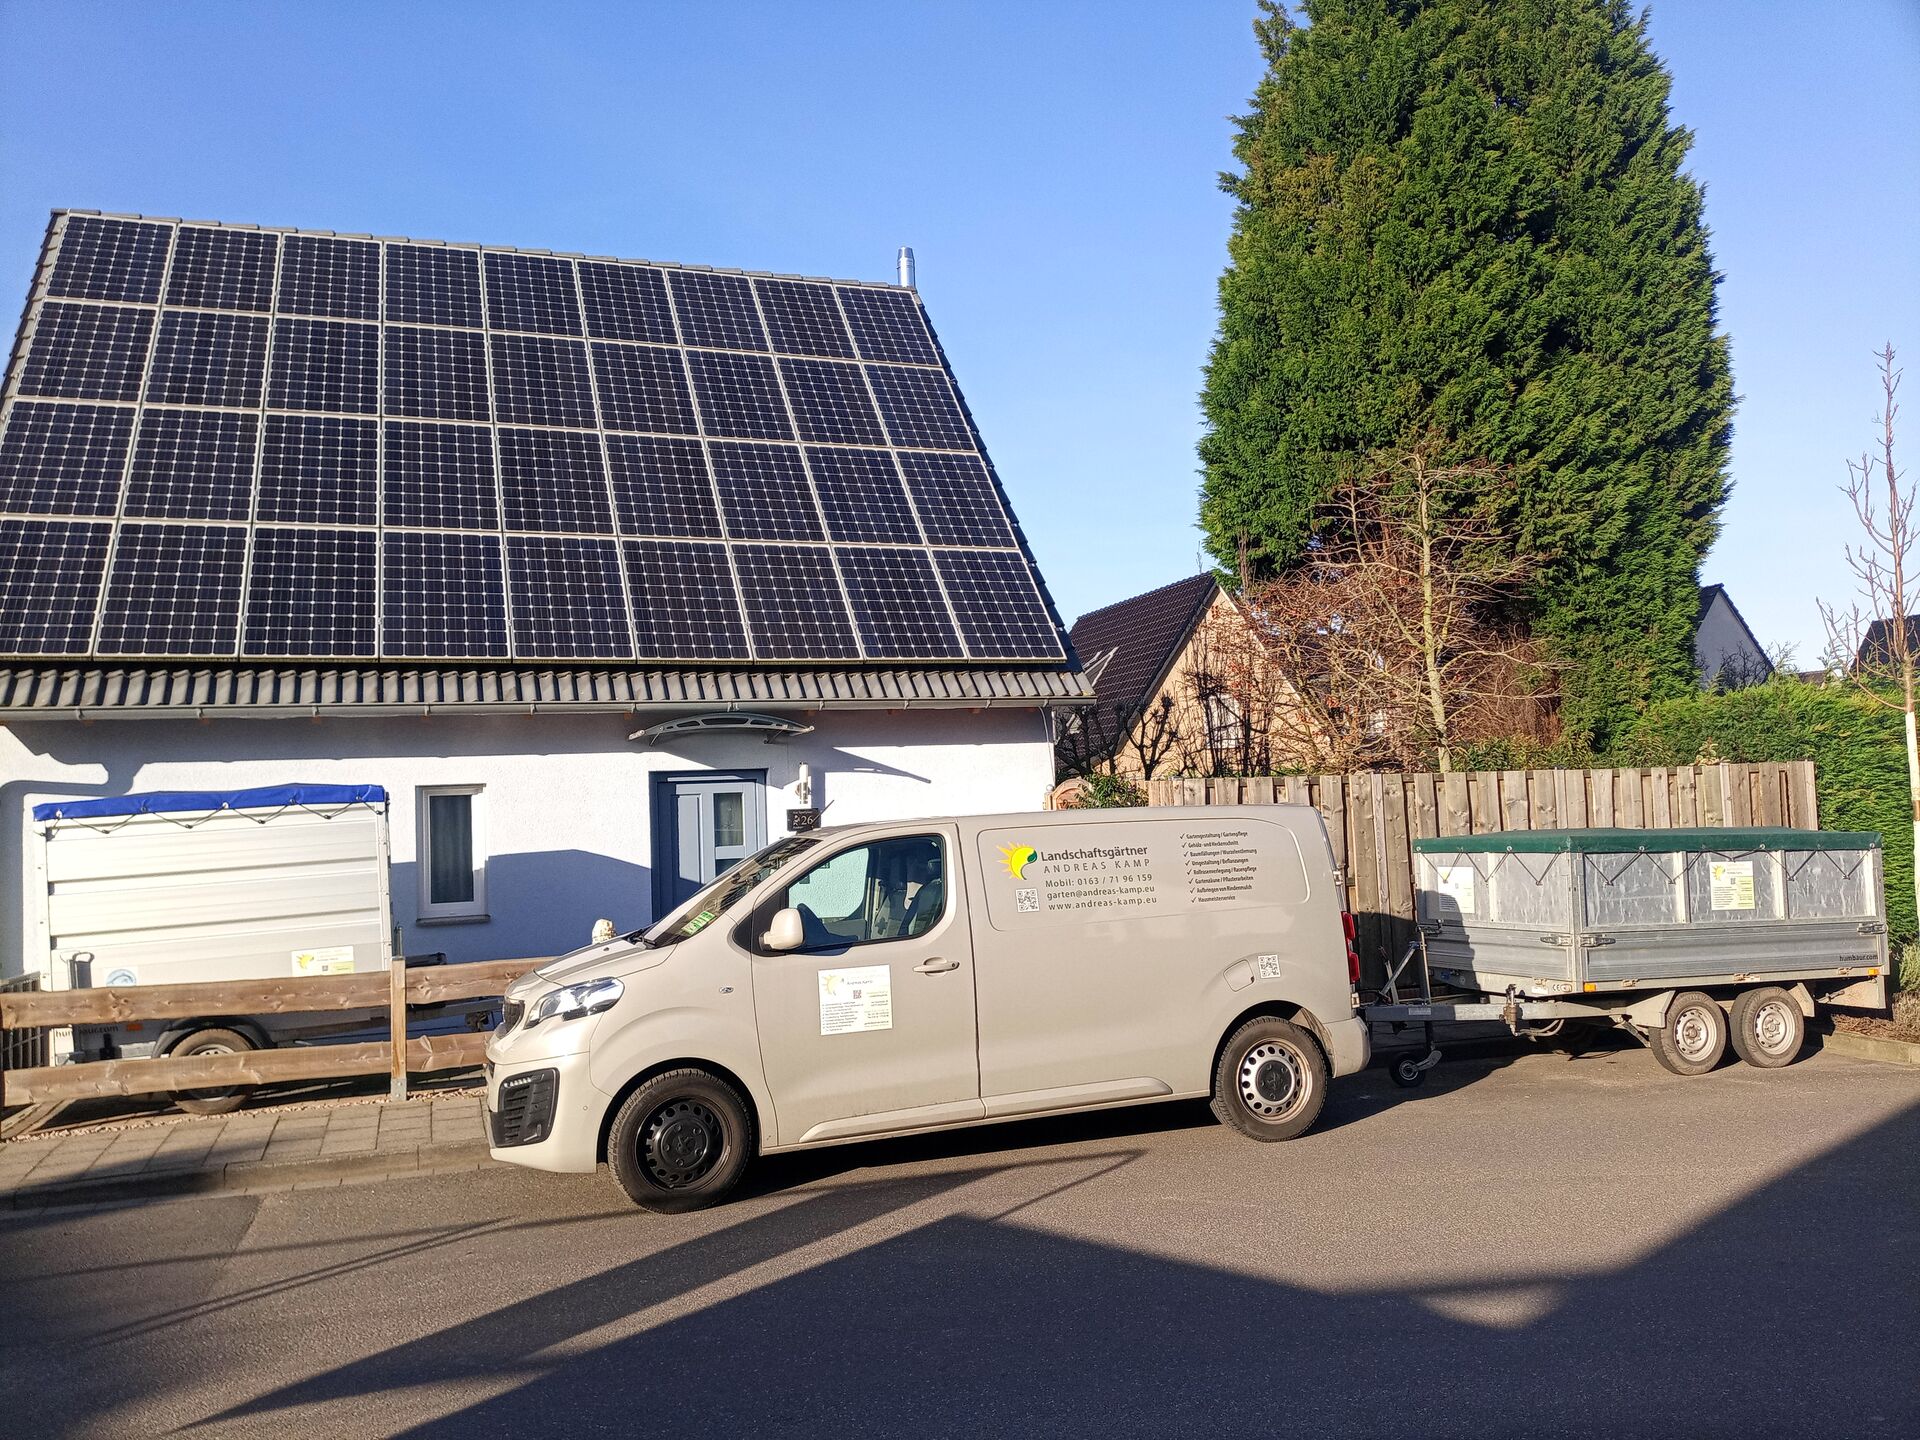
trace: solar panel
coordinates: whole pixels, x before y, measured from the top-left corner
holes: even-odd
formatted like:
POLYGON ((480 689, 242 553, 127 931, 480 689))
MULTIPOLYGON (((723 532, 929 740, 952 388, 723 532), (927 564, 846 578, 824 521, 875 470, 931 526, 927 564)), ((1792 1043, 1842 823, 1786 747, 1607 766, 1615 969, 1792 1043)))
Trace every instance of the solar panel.
POLYGON ((602 424, 609 430, 692 434, 698 428, 679 350, 653 346, 600 343, 593 346, 593 361, 602 424))
POLYGON ((673 268, 642 262, 65 213, 56 214, 0 411, 0 594, 46 597, 46 614, 0 621, 0 653, 179 658, 769 663, 1057 663, 1064 640, 915 294, 897 287, 673 268))
POLYGON ((105 656, 184 657, 232 654, 236 648, 243 565, 248 533, 244 526, 128 524, 119 527, 103 600, 97 653, 105 656))
POLYGON ((577 265, 589 335, 599 338, 678 344, 680 340, 675 327, 663 273, 650 267, 583 261, 577 265))
POLYGON ((855 660, 860 652, 838 585, 831 551, 825 547, 786 545, 737 545, 732 550, 744 607, 757 658, 790 661, 855 660))
POLYGON ((254 537, 242 653, 250 657, 306 656, 371 658, 376 654, 375 629, 378 588, 376 569, 377 536, 370 531, 261 528, 254 537))
POLYGON ((868 445, 887 443, 859 365, 822 360, 781 359, 779 366, 801 439, 820 442, 868 445))
POLYGON ((934 551, 940 574, 969 649, 975 657, 1013 660, 1050 658, 1057 653, 1058 637, 1047 604, 1039 592, 1031 570, 1016 551, 934 551))
POLYGON ((770 279, 760 279, 753 282, 774 350, 797 355, 853 358, 855 351, 831 285, 770 279))
POLYGON ((279 237, 272 233, 202 226, 183 226, 177 233, 165 299, 169 306, 260 312, 271 310, 279 237))
POLYGON ((159 297, 172 237, 171 225, 85 216, 68 217, 47 288, 55 296, 101 300, 153 303, 159 297))
POLYGON ((126 401, 139 397, 155 318, 150 311, 119 307, 45 302, 35 318, 20 383, 21 392, 28 395, 126 401))
POLYGON ((798 447, 787 445, 714 443, 711 448, 713 470, 728 534, 739 539, 820 540, 824 534, 798 447))
POLYGON ((510 530, 611 532, 612 528, 607 481, 598 438, 589 434, 502 428, 497 434, 505 526, 510 530))
POLYGON ((853 613, 868 658, 959 657, 963 652, 928 551, 916 549, 845 548, 836 553, 853 613))
POLYGON ((92 522, 0 520, 0 652, 18 655, 79 655, 90 649, 111 526, 92 522))
POLYGON ((510 536, 507 541, 515 654, 530 659, 619 659, 633 656, 633 642, 615 542, 556 537, 510 536))
POLYGON ((532 335, 509 334, 492 336, 492 369, 496 419, 504 422, 592 428, 596 424, 586 349, 582 343, 532 335))
POLYGON ((489 324, 491 329, 579 335, 582 331, 580 306, 571 262, 553 257, 491 251, 484 256, 489 324))
POLYGON ((773 360, 763 356, 693 350, 687 352, 694 388, 705 429, 708 435, 787 439, 792 433, 773 360))
POLYGON ((268 321, 260 316, 205 312, 163 311, 145 394, 146 403, 250 407, 259 406, 267 355, 268 321))
POLYGON ((739 661, 749 658, 741 606, 725 545, 694 543, 647 543, 627 541, 623 545, 639 654, 674 660, 739 661))
POLYGON ((386 247, 386 320, 392 322, 477 328, 483 324, 478 256, 474 251, 445 247, 389 243, 386 247))
POLYGON ((383 536, 381 564, 382 653, 388 657, 431 660, 508 658, 505 589, 500 537, 481 534, 392 531, 383 536))
POLYGON ((0 512, 83 515, 112 514, 117 502, 136 414, 130 408, 20 401, 13 406, 10 421, 0 439, 0 512))
POLYGON ((370 414, 378 414, 379 336, 378 326, 316 319, 282 319, 275 325, 267 403, 274 408, 370 414))
POLYGON ((372 421, 324 415, 268 415, 261 459, 257 519, 323 525, 376 523, 378 512, 378 427, 372 421))
POLYGON ((492 430, 472 425, 407 423, 389 420, 384 427, 384 523, 391 526, 493 530, 500 526, 492 430))
POLYGON ((246 520, 252 503, 259 420, 250 414, 180 410, 153 410, 142 417, 125 502, 125 514, 133 517, 246 520))
POLYGON ((284 314, 374 321, 380 318, 380 246, 374 242, 295 234, 284 237, 276 309, 284 314))
POLYGON ((609 436, 608 449, 619 528, 626 534, 648 536, 719 537, 722 533, 715 500, 714 486, 703 447, 697 442, 663 437, 609 436))
POLYGON ((743 350, 764 350, 769 347, 748 279, 742 276, 690 271, 669 271, 671 289, 682 341, 688 345, 743 350))

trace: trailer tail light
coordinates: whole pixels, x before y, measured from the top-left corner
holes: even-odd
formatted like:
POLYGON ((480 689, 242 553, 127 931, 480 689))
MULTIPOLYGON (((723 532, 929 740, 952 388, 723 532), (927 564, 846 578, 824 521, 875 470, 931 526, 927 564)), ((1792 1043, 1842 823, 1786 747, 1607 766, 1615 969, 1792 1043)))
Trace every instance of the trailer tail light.
POLYGON ((1352 912, 1343 908, 1341 916, 1350 981, 1353 986, 1357 988, 1360 981, 1360 962, 1357 950, 1357 924, 1352 912))

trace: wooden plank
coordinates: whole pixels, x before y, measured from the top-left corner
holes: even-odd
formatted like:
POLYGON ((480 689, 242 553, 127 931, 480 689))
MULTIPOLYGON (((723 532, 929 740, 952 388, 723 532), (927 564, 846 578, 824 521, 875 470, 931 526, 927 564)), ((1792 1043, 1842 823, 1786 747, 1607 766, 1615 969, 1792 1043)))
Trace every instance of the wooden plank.
POLYGON ((1316 778, 1317 803, 1326 826, 1336 865, 1342 874, 1348 898, 1349 908, 1352 908, 1353 880, 1349 863, 1349 850, 1347 839, 1344 777, 1333 775, 1323 775, 1316 778))
POLYGON ((1256 776, 1247 778, 1243 785, 1242 803, 1251 804, 1276 804, 1276 783, 1273 776, 1256 776))
POLYGON ((1311 785, 1307 776, 1285 776, 1277 780, 1277 796, 1279 803, 1292 804, 1311 804, 1311 785))
POLYGON ((1559 792, 1558 801, 1560 824, 1565 828, 1586 828, 1588 824, 1587 794, 1588 778, 1587 772, 1576 770, 1556 771, 1559 792))
POLYGON ((1642 806, 1642 773, 1637 768, 1615 769, 1615 824, 1621 828, 1634 829, 1644 828, 1645 821, 1642 806))
POLYGON ((426 1073, 479 1066, 484 1062, 486 1044, 490 1036, 485 1032, 415 1037, 406 1044, 407 1067, 411 1072, 426 1073))
POLYGON ((1664 767, 1655 767, 1649 773, 1649 797, 1651 804, 1649 814, 1649 828, 1660 829, 1673 829, 1671 787, 1669 771, 1664 767))
POLYGON ((1796 828, 1820 829, 1814 762, 1810 760, 1789 762, 1791 807, 1789 824, 1796 828))
POLYGON ((1376 829, 1384 849, 1382 873, 1382 911, 1410 921, 1413 914, 1413 891, 1410 819, 1407 802, 1407 791, 1401 775, 1385 775, 1380 797, 1381 807, 1376 813, 1376 829))
POLYGON ((103 1096, 165 1093, 187 1089, 263 1084, 386 1073, 390 1067, 389 1047, 385 1040, 342 1045, 300 1047, 173 1059, 124 1059, 21 1069, 7 1073, 5 1103, 12 1105, 103 1096))
POLYGON ((1431 773, 1419 773, 1408 777, 1410 796, 1409 812, 1412 834, 1420 838, 1431 838, 1441 834, 1439 816, 1438 777, 1431 773))
POLYGON ((1147 782, 1148 803, 1153 806, 1170 806, 1178 803, 1175 794, 1172 782, 1162 779, 1154 779, 1147 782))
POLYGON ((499 996, 514 979, 550 962, 551 957, 543 957, 422 967, 407 971, 407 999, 409 1004, 418 1005, 499 996))
POLYGON ((1699 826, 1698 767, 1694 766, 1677 767, 1674 773, 1674 819, 1676 828, 1695 827, 1699 826))
POLYGON ((389 968, 389 1059, 390 1099, 403 1102, 407 1096, 406 1046, 407 1026, 407 983, 404 958, 396 955, 391 961, 389 968))
POLYGON ((1528 798, 1531 829, 1556 829, 1561 827, 1556 771, 1537 769, 1528 772, 1528 798))
POLYGON ((1347 795, 1347 813, 1349 837, 1350 890, 1353 896, 1352 907, 1356 915, 1375 913, 1379 907, 1380 876, 1378 858, 1373 839, 1373 787, 1367 774, 1352 776, 1347 795))
POLYGON ((114 1024, 128 1021, 218 1015, 276 1014, 383 1007, 388 1000, 389 978, 383 971, 346 975, 65 990, 0 993, 0 1026, 7 1028, 59 1027, 75 1024, 114 1024))
POLYGON ((1472 833, 1472 815, 1468 774, 1460 772, 1451 772, 1441 777, 1440 798, 1440 835, 1464 835, 1472 833))
POLYGON ((1756 808, 1756 823, 1777 828, 1785 826, 1787 815, 1786 789, 1787 781, 1785 767, 1777 764, 1763 764, 1755 767, 1756 808))
POLYGON ((1615 783, 1613 770, 1606 768, 1598 768, 1588 772, 1589 790, 1588 823, 1590 828, 1613 828, 1616 824, 1616 811, 1614 803, 1615 783))
POLYGON ((1502 829, 1499 797, 1499 778, 1497 772, 1482 771, 1472 773, 1470 788, 1470 817, 1472 834, 1494 833, 1502 829))
POLYGON ((1532 828, 1527 801, 1527 772, 1519 770, 1500 771, 1498 779, 1502 822, 1499 828, 1508 831, 1523 831, 1532 828))
POLYGON ((1725 824, 1725 765, 1715 764, 1699 768, 1699 788, 1700 826, 1707 828, 1718 827, 1725 824))
POLYGON ((1752 767, 1744 764, 1726 765, 1727 781, 1727 825, 1742 827, 1750 826, 1754 824, 1751 782, 1752 767))

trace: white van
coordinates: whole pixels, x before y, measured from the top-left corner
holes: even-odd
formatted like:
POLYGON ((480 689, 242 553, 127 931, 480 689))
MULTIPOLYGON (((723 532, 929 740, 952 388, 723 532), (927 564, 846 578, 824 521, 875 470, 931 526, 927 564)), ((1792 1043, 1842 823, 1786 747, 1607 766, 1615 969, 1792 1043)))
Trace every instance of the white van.
POLYGON ((1290 1139, 1317 1119, 1330 1077, 1362 1070, 1370 1057, 1367 1030, 1357 1014, 1352 928, 1322 822, 1312 807, 1265 806, 1224 813, 1193 809, 1052 812, 855 825, 784 838, 749 858, 648 930, 571 954, 514 983, 487 1053, 489 1132, 494 1158, 557 1172, 591 1172, 604 1157, 627 1195, 646 1209, 681 1212, 714 1202, 735 1183, 750 1156, 1030 1116, 1208 1095, 1223 1121, 1256 1140, 1290 1139))

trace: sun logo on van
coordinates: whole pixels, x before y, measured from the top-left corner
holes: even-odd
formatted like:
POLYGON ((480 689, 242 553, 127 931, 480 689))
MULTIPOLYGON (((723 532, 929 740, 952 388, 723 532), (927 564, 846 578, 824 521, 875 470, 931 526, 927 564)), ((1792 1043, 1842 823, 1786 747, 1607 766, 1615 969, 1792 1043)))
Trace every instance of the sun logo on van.
POLYGON ((1014 844, 999 847, 1003 862, 1010 877, 1016 880, 1024 879, 1024 871, 1027 866, 1038 858, 1037 850, 1030 846, 1014 844))

